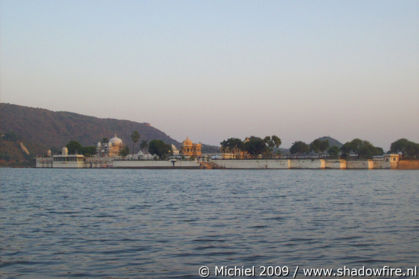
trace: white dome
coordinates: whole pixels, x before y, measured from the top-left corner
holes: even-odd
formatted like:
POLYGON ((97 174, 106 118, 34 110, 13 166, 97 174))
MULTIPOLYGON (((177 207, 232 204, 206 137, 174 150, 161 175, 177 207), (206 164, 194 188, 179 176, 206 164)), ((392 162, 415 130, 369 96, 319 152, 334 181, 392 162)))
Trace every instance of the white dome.
POLYGON ((109 144, 110 146, 113 145, 122 145, 122 140, 115 135, 114 137, 109 140, 109 144))

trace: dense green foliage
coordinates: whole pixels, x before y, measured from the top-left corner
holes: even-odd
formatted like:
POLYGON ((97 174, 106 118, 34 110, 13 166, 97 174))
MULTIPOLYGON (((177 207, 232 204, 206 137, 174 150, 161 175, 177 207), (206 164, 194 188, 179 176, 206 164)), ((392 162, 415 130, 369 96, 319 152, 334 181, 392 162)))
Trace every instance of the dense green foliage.
POLYGON ((244 145, 245 149, 249 154, 253 155, 257 155, 265 153, 268 149, 266 144, 264 140, 258 137, 251 136, 245 143, 244 145))
POLYGON ((97 151, 95 146, 85 146, 84 148, 83 146, 81 153, 85 156, 91 156, 95 155, 97 151))
POLYGON ((128 155, 129 153, 129 148, 126 146, 124 146, 120 151, 119 155, 124 157, 128 155))
POLYGON ((74 140, 73 140, 68 143, 67 143, 66 147, 68 148, 68 153, 71 154, 81 154, 85 156, 92 156, 96 154, 96 147, 94 146, 87 146, 83 147, 80 143, 74 140))
POLYGON ((301 141, 297 141, 291 146, 290 151, 291 154, 301 154, 309 152, 310 148, 307 144, 301 141))
POLYGON ((373 156, 380 155, 384 153, 382 148, 378 147, 376 147, 369 142, 357 138, 353 140, 344 144, 341 148, 343 158, 344 157, 346 157, 351 153, 357 154, 359 158, 369 158, 373 156))
POLYGON ((267 136, 263 138, 253 136, 249 137, 244 141, 240 139, 236 138, 230 138, 221 142, 221 147, 223 152, 232 152, 245 151, 249 153, 250 155, 254 156, 262 154, 272 154, 275 148, 278 148, 281 144, 281 139, 275 135, 267 136))
POLYGON ((167 144, 161 140, 151 140, 149 143, 149 153, 152 154, 159 156, 160 159, 164 159, 168 157, 171 153, 171 145, 167 144))
POLYGON ((83 149, 83 146, 78 142, 74 140, 69 141, 66 146, 68 150, 69 155, 70 154, 81 154, 83 149))
POLYGON ((408 158, 419 158, 419 144, 408 140, 404 138, 403 138, 396 141, 391 144, 390 152, 395 153, 402 153, 403 157, 408 158))
POLYGON ((340 149, 336 146, 331 146, 327 151, 327 153, 331 156, 338 156, 340 151, 340 149))
POLYGON ((281 144, 281 140, 278 136, 274 135, 271 136, 266 136, 264 139, 265 145, 267 146, 269 153, 273 154, 272 153, 274 150, 274 148, 279 148, 279 147, 281 144))
POLYGON ((244 145, 244 144, 240 139, 236 138, 230 138, 221 142, 221 145, 225 153, 226 152, 232 152, 235 150, 239 150, 243 151, 245 146, 244 145))
POLYGON ((329 147, 329 142, 328 140, 324 140, 316 139, 310 145, 310 150, 317 153, 322 153, 326 151, 329 147))

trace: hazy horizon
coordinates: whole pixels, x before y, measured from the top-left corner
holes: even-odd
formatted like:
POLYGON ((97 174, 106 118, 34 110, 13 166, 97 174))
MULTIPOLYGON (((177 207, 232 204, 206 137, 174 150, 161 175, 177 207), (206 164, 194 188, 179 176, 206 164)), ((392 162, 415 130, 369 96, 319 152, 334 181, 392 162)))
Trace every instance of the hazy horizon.
POLYGON ((125 119, 140 122, 147 122, 180 142, 188 135, 193 141, 216 145, 228 137, 262 136, 277 134, 282 140, 282 147, 288 147, 296 140, 310 141, 321 136, 332 136, 343 143, 357 137, 387 149, 394 140, 404 137, 419 143, 419 1, 411 1, 153 1, 0 1, 0 101, 14 104, 60 111, 67 111, 104 118, 125 119))

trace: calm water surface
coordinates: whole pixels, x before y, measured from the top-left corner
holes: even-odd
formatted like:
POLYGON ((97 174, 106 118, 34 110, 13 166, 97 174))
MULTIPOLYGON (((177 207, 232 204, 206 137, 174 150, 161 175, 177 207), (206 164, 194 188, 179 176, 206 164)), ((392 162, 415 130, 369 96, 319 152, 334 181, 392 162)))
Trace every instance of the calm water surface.
POLYGON ((410 266, 419 264, 419 171, 402 171, 380 170, 373 171, 265 170, 64 170, 55 169, 0 169, 0 278, 66 278, 70 277, 101 278, 198 278, 197 268, 202 265, 278 265, 318 267, 357 266, 410 266))

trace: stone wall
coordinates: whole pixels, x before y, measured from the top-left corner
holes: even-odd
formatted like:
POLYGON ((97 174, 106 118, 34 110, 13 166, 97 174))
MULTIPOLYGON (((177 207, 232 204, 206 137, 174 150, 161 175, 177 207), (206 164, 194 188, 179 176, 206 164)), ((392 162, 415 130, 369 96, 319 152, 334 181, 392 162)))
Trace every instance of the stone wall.
POLYGON ((374 165, 372 160, 347 160, 346 163, 347 169, 372 169, 374 165))
POLYGON ((346 169, 346 160, 338 159, 332 160, 334 159, 326 159, 325 162, 325 168, 328 169, 346 169))
POLYGON ((282 160, 212 160, 211 162, 215 163, 218 167, 222 168, 233 169, 288 169, 290 164, 290 160, 286 159, 282 160))
POLYGON ((398 162, 397 169, 408 170, 414 169, 419 170, 419 160, 401 160, 398 162))
POLYGON ((168 161, 146 160, 116 160, 114 161, 113 162, 113 167, 116 168, 199 168, 200 164, 196 161, 168 161))
POLYGON ((36 160, 36 168, 52 168, 53 163, 52 158, 53 157, 37 157, 36 160))
POLYGON ((373 168, 376 169, 390 169, 391 165, 390 167, 390 161, 386 160, 373 160, 373 168))
POLYGON ((326 165, 324 159, 292 159, 294 160, 290 160, 290 168, 293 169, 324 169, 326 165))

